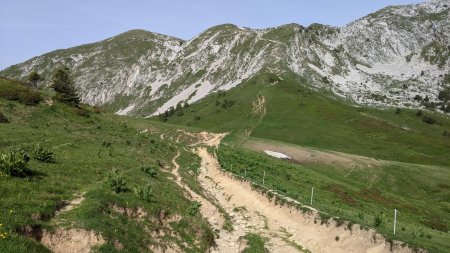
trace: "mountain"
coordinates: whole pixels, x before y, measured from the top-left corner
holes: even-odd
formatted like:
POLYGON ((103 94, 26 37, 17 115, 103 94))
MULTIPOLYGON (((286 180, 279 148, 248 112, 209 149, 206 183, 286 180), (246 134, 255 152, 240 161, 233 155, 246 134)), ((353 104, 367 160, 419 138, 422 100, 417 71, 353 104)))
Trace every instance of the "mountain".
POLYGON ((260 30, 242 28, 229 24, 212 27, 188 41, 140 30, 133 30, 100 42, 52 52, 10 67, 0 72, 1 76, 24 80, 33 69, 43 74, 45 78, 41 85, 48 86, 50 82, 50 75, 55 68, 63 64, 71 68, 83 101, 93 105, 101 105, 119 114, 147 116, 159 114, 180 103, 193 103, 218 90, 228 90, 240 84, 262 71, 281 77, 284 73, 294 73, 306 85, 316 90, 331 91, 334 97, 357 105, 423 108, 445 110, 446 106, 442 94, 450 93, 450 60, 450 18, 448 1, 432 1, 415 5, 395 6, 385 8, 340 28, 317 24, 306 27, 295 24, 260 30))
POLYGON ((297 85, 286 78, 277 82, 275 74, 261 74, 246 83, 191 105, 186 111, 197 110, 213 99, 219 99, 227 108, 211 105, 205 107, 205 117, 196 121, 204 127, 210 126, 228 129, 238 127, 240 122, 225 117, 238 117, 241 124, 264 117, 258 127, 248 129, 265 138, 297 137, 336 149, 336 145, 350 146, 352 152, 360 149, 363 153, 371 149, 370 157, 308 147, 236 134, 211 133, 136 117, 121 117, 87 105, 69 106, 54 99, 51 93, 31 90, 23 83, 0 77, 0 253, 34 252, 38 253, 61 252, 326 252, 401 252, 407 253, 447 252, 450 245, 449 221, 450 217, 449 134, 442 136, 442 128, 450 125, 450 119, 436 117, 441 124, 427 125, 405 109, 400 114, 360 110, 332 99, 297 85), (300 118, 289 110, 278 110, 299 100, 300 118), (400 210, 396 235, 392 230, 394 208, 400 210), (238 110, 248 109, 244 102, 252 103, 257 96, 252 116, 238 110), (223 100, 241 97, 235 104, 223 100), (277 117, 283 119, 291 124, 280 125, 277 117), (261 82, 265 87, 257 94, 261 82), (319 118, 329 119, 325 125, 319 118), (374 159, 381 157, 398 161, 374 159), (315 189, 311 197, 311 186, 315 189))

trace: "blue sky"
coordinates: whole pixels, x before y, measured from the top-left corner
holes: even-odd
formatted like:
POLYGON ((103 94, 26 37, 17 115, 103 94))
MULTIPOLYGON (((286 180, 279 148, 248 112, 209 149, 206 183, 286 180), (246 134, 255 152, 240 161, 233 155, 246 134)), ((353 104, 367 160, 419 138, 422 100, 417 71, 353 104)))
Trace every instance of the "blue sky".
POLYGON ((405 0, 260 0, 99 0, 0 0, 0 69, 23 61, 46 52, 101 40, 129 30, 138 28, 186 39, 190 39, 202 31, 212 26, 225 23, 229 23, 252 28, 264 28, 276 26, 288 23, 296 23, 306 26, 312 23, 318 23, 341 26, 386 6, 416 3, 424 1, 405 0))

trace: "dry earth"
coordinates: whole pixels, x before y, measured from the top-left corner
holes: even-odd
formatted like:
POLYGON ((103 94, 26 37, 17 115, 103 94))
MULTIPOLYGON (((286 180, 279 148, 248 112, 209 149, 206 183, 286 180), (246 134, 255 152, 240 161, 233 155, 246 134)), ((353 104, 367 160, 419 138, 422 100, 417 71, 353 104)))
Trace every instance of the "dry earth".
MULTIPOLYGON (((190 192, 193 198, 202 203, 202 214, 211 224, 214 228, 219 230, 219 237, 216 241, 217 247, 211 252, 240 252, 245 246, 240 238, 249 233, 255 233, 267 239, 266 247, 272 252, 306 252, 306 250, 313 252, 365 252, 369 253, 400 252, 415 252, 398 241, 390 242, 381 235, 372 230, 361 229, 357 224, 350 229, 346 226, 339 226, 332 220, 322 225, 317 220, 317 212, 303 213, 293 208, 276 205, 263 195, 253 190, 248 182, 236 180, 221 169, 215 156, 209 153, 205 146, 197 146, 196 151, 201 158, 201 171, 198 179, 206 194, 217 202, 232 218, 234 231, 230 232, 224 230, 221 226, 222 216, 215 205, 203 198, 190 192)), ((202 133, 200 143, 210 147, 217 147, 225 134, 202 133)), ((176 173, 177 181, 181 181, 180 175, 176 173)))

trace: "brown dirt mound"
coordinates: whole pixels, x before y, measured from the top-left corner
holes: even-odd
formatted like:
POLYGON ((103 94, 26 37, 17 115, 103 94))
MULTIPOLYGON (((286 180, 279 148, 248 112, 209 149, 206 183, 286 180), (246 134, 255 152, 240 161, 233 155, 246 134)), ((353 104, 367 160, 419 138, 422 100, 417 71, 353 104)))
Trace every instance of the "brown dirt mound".
POLYGON ((105 241, 101 235, 97 234, 93 231, 89 231, 81 229, 69 229, 57 228, 53 233, 47 232, 49 231, 44 231, 42 236, 41 243, 51 250, 52 252, 59 253, 86 253, 90 252, 92 247, 101 245, 105 243, 105 241))

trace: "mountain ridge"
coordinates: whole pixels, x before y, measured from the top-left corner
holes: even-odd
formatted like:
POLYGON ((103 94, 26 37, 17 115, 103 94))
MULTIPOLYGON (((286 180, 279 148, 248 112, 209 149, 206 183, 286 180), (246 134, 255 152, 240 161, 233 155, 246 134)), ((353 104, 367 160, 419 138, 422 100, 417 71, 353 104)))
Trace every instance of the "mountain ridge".
POLYGON ((95 105, 102 105, 119 114, 147 116, 159 114, 180 103, 194 103, 212 92, 233 88, 262 70, 282 76, 286 71, 292 71, 314 88, 332 91, 337 98, 347 100, 357 105, 389 107, 433 108, 446 109, 445 101, 439 101, 438 94, 450 84, 448 76, 450 48, 448 44, 450 31, 449 9, 446 1, 433 1, 414 5, 390 6, 341 27, 313 24, 307 27, 296 24, 289 24, 263 29, 241 28, 232 24, 223 24, 209 28, 190 40, 186 40, 137 29, 126 32, 102 41, 63 50, 59 50, 35 57, 21 64, 14 65, 0 72, 4 77, 23 79, 34 69, 44 74, 43 86, 49 86, 49 74, 59 65, 64 64, 72 68, 83 102, 95 105))

